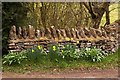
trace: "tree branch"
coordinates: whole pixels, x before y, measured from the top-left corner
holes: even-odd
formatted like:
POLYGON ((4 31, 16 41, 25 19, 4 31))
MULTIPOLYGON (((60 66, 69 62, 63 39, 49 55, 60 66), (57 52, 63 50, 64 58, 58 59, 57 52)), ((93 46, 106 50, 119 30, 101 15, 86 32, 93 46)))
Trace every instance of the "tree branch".
POLYGON ((112 9, 108 12, 110 12, 118 8, 120 8, 120 7, 117 7, 112 9))
POLYGON ((96 17, 96 16, 93 11, 92 8, 90 1, 89 3, 89 7, 84 1, 83 4, 87 9, 91 15, 92 19, 95 19, 96 17))

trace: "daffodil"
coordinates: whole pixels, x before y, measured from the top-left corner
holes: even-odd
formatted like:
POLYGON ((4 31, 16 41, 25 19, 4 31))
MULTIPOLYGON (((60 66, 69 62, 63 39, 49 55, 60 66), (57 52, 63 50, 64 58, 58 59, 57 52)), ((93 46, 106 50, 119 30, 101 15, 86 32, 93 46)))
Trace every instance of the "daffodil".
POLYGON ((73 38, 70 39, 73 40, 73 38))
POLYGON ((66 37, 68 38, 65 38, 65 40, 70 41, 70 38, 66 37))
POLYGON ((36 51, 32 49, 32 53, 34 53, 36 51))
POLYGON ((59 43, 58 46, 61 46, 59 43))
POLYGON ((38 45, 38 49, 41 49, 41 47, 42 46, 38 45))
POLYGON ((56 46, 54 46, 52 47, 54 51, 56 50, 56 46))
POLYGON ((65 51, 61 50, 62 53, 65 51))
POLYGON ((79 41, 75 42, 78 44, 79 44, 79 41))
POLYGON ((65 48, 65 46, 62 46, 62 48, 65 48))
POLYGON ((40 36, 40 40, 43 40, 42 36, 41 38, 40 36))

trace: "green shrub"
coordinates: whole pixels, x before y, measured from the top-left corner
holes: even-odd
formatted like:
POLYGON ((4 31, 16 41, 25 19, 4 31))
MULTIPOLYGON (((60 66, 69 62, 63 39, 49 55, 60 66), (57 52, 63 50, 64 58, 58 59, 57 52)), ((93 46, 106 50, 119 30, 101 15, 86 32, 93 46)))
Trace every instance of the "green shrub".
POLYGON ((62 54, 62 57, 66 59, 78 59, 80 57, 79 53, 79 49, 77 49, 75 45, 68 44, 62 47, 64 48, 61 50, 62 54))
POLYGON ((30 49, 27 49, 27 54, 26 52, 28 60, 36 62, 37 61, 41 61, 46 57, 48 56, 46 56, 47 54, 43 48, 42 46, 38 45, 36 48, 35 46, 30 49))
POLYGON ((61 47, 57 45, 50 45, 52 46, 48 47, 48 50, 44 49, 43 47, 39 45, 36 47, 34 47, 30 49, 28 49, 18 53, 14 53, 12 52, 7 55, 6 54, 3 58, 3 64, 7 64, 10 65, 14 63, 15 64, 19 64, 22 62, 20 61, 26 60, 35 62, 39 62, 38 61, 42 63, 43 62, 47 61, 48 60, 53 62, 54 64, 54 62, 61 63, 61 66, 64 65, 66 66, 66 62, 69 62, 74 60, 83 59, 94 62, 99 61, 101 61, 104 57, 104 56, 106 53, 100 49, 94 48, 96 47, 92 48, 84 48, 80 49, 75 46, 75 45, 70 44, 66 44, 61 47))
POLYGON ((104 58, 104 53, 103 55, 104 52, 100 49, 98 49, 94 47, 95 48, 85 48, 80 50, 80 56, 85 59, 88 60, 93 61, 91 62, 100 61, 104 58))
POLYGON ((57 46, 59 45, 51 45, 48 50, 49 52, 48 51, 48 56, 51 61, 59 62, 61 60, 60 47, 57 46))
POLYGON ((8 54, 4 56, 2 60, 3 60, 3 64, 8 64, 9 65, 16 64, 20 64, 22 61, 27 59, 26 54, 25 55, 26 51, 23 51, 19 53, 11 52, 8 54))

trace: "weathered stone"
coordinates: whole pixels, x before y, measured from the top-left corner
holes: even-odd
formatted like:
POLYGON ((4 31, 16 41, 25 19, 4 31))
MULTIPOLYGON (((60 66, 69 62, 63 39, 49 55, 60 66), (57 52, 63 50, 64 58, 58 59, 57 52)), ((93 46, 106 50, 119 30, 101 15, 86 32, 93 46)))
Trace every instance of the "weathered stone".
POLYGON ((82 38, 81 37, 78 30, 76 29, 75 28, 76 38, 78 39, 82 38))
POLYGON ((34 39, 35 35, 35 31, 33 27, 34 26, 29 25, 28 31, 28 35, 30 39, 34 39))
POLYGON ((102 28, 101 27, 102 36, 106 38, 107 38, 107 34, 105 30, 102 28))
POLYGON ((86 38, 85 31, 84 33, 83 28, 79 28, 79 33, 82 38, 86 38))
POLYGON ((97 29, 96 30, 95 29, 96 33, 99 37, 102 37, 102 33, 101 30, 97 29))
POLYGON ((88 47, 91 47, 91 43, 86 43, 87 48, 88 47))
POLYGON ((56 30, 54 26, 52 26, 50 27, 52 36, 54 39, 59 37, 57 35, 56 33, 56 30))
POLYGON ((36 37, 39 39, 41 37, 40 32, 41 31, 37 29, 36 32, 36 37))
POLYGON ((62 37, 61 32, 58 28, 56 31, 56 32, 58 36, 58 39, 61 40, 63 39, 63 35, 62 37))
POLYGON ((22 28, 20 26, 18 29, 18 38, 21 39, 22 39, 22 28))
POLYGON ((82 48, 86 47, 86 44, 85 43, 81 43, 80 46, 80 48, 82 48))
POLYGON ((70 30, 71 32, 72 37, 75 41, 76 39, 76 32, 74 28, 73 28, 70 30))
POLYGON ((8 44, 10 46, 15 45, 15 43, 13 42, 8 44))
MULTIPOLYGON (((17 40, 10 40, 7 42, 11 43, 15 42, 15 46, 19 46, 19 49, 26 49, 33 46, 34 45, 43 45, 46 49, 48 45, 53 44, 57 44, 57 43, 61 44, 65 44, 69 43, 74 44, 75 42, 75 45, 78 40, 80 42, 75 46, 78 46, 80 48, 90 47, 97 46, 95 47, 100 48, 105 51, 110 52, 110 50, 113 52, 117 50, 118 43, 117 42, 116 36, 113 36, 113 33, 114 31, 116 35, 115 29, 112 29, 116 26, 111 27, 108 31, 108 33, 105 29, 101 28, 103 29, 86 28, 77 28, 79 29, 74 28, 70 29, 71 28, 61 29, 55 29, 52 25, 51 28, 46 28, 36 29, 36 33, 35 34, 35 29, 31 26, 29 26, 28 32, 29 34, 27 35, 31 38, 30 39, 26 39, 27 33, 25 32, 26 30, 25 28, 23 32, 20 31, 22 31, 19 27, 18 33, 19 33, 18 35, 19 39, 17 40), (44 38, 46 39, 39 40, 35 38, 34 40, 35 35, 38 38, 44 38), (21 34, 23 34, 22 37, 26 38, 24 39, 18 40, 21 38, 21 34), (110 35, 108 39, 108 34, 110 35), (20 45, 19 43, 20 41, 20 45), (111 30, 113 31, 110 31, 111 30), (68 39, 70 40, 67 40, 68 39)), ((8 46, 10 46, 9 44, 8 46)))
POLYGON ((40 34, 42 38, 45 38, 45 29, 42 27, 40 30, 40 34))
POLYGON ((23 29, 23 37, 24 39, 28 38, 28 33, 26 28, 24 26, 23 29))
POLYGON ((72 38, 72 36, 69 28, 66 28, 65 30, 67 37, 72 38))
POLYGON ((61 33, 61 34, 63 37, 64 38, 68 37, 67 36, 65 30, 66 29, 60 29, 61 33))
POLYGON ((9 39, 12 40, 16 40, 17 38, 16 31, 16 27, 13 25, 11 28, 10 32, 9 33, 9 39))
POLYGON ((95 29, 90 27, 90 33, 88 34, 91 34, 95 39, 97 36, 95 29))
POLYGON ((49 39, 53 39, 53 37, 52 37, 50 28, 46 28, 45 31, 45 37, 47 37, 49 39))
POLYGON ((84 32, 87 37, 90 37, 91 35, 89 29, 85 27, 84 29, 83 27, 84 32))

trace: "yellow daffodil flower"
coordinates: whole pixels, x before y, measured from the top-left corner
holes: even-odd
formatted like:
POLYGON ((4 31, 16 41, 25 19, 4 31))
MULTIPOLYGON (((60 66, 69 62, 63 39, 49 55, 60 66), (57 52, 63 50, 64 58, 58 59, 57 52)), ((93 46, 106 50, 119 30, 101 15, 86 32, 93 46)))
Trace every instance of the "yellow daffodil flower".
POLYGON ((43 40, 42 36, 41 38, 40 36, 40 40, 43 40))
POLYGON ((53 50, 55 51, 56 50, 56 46, 53 46, 53 50))
POLYGON ((62 48, 65 48, 65 46, 62 46, 62 48))
POLYGON ((78 44, 79 44, 79 41, 75 42, 78 44))
POLYGON ((61 46, 59 43, 58 46, 61 46))
POLYGON ((62 53, 65 51, 61 50, 62 53))
POLYGON ((70 41, 70 38, 66 37, 68 38, 65 38, 65 40, 70 41))
POLYGON ((38 49, 41 49, 41 47, 42 46, 38 45, 38 49))
POLYGON ((73 40, 73 38, 70 39, 73 40))
POLYGON ((32 53, 34 53, 36 51, 32 49, 32 53))

